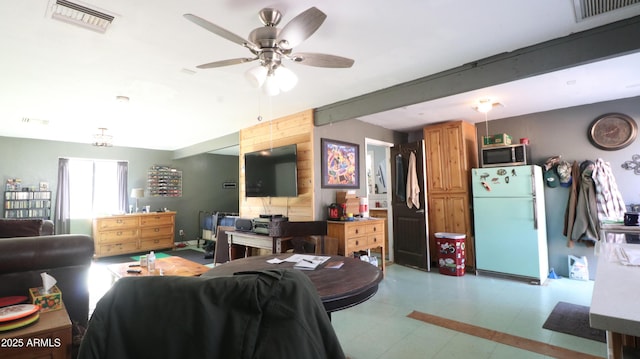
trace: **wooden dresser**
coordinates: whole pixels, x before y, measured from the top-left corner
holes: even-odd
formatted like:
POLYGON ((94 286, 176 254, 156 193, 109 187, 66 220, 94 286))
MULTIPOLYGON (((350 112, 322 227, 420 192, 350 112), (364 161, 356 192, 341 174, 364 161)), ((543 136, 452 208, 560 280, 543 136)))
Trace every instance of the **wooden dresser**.
POLYGON ((354 252, 376 248, 381 248, 382 256, 380 263, 383 273, 385 270, 385 264, 386 250, 385 246, 386 230, 385 223, 386 219, 371 218, 353 221, 327 221, 327 235, 338 239, 338 254, 345 256, 349 256, 354 252))
POLYGON ((110 216, 94 218, 93 223, 93 235, 95 246, 95 257, 111 256, 129 253, 144 252, 173 247, 174 243, 175 212, 163 212, 161 213, 141 213, 110 216))

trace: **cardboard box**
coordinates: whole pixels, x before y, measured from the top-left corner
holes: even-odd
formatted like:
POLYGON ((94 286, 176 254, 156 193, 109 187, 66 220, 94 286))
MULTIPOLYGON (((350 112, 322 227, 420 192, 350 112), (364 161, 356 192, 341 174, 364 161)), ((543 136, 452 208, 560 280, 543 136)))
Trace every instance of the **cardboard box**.
POLYGON ((63 308, 62 297, 62 293, 57 286, 54 285, 48 293, 44 293, 44 287, 33 288, 29 288, 29 293, 31 301, 34 305, 40 305, 40 312, 46 312, 58 310, 63 308))
POLYGON ((357 199, 355 193, 355 191, 337 191, 336 194, 336 203, 346 203, 348 198, 349 199, 357 199))
POLYGON ((506 134, 494 134, 496 135, 487 136, 483 136, 483 147, 497 146, 510 145, 512 142, 512 137, 506 134))
POLYGON ((355 191, 336 191, 336 203, 341 204, 346 204, 345 214, 350 213, 356 216, 359 212, 359 198, 355 196, 355 191))

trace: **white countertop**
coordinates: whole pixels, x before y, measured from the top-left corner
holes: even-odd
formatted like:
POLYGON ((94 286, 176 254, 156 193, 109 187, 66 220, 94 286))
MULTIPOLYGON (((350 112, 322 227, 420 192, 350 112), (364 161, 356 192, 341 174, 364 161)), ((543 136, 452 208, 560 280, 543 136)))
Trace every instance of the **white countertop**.
POLYGON ((616 253, 617 246, 640 249, 640 244, 614 244, 602 243, 600 247, 600 253, 598 257, 598 263, 590 309, 590 323, 592 327, 618 333, 636 336, 640 336, 640 266, 630 266, 621 264, 616 253))

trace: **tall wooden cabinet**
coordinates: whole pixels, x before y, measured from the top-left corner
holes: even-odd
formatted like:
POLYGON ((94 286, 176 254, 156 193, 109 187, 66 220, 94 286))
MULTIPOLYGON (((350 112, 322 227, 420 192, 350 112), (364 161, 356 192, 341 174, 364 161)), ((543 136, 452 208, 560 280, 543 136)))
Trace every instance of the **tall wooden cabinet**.
POLYGON ((476 131, 475 125, 462 121, 452 121, 428 126, 424 128, 426 176, 429 230, 429 245, 432 262, 437 262, 438 253, 436 244, 435 233, 440 232, 466 233, 466 262, 467 266, 475 269, 475 255, 472 218, 472 194, 470 184, 470 169, 478 166, 478 153, 476 131))
POLYGON ((95 256, 100 257, 117 255, 129 253, 144 252, 173 247, 174 243, 175 212, 163 212, 161 213, 142 213, 119 215, 94 218, 93 223, 93 234, 95 246, 95 256))

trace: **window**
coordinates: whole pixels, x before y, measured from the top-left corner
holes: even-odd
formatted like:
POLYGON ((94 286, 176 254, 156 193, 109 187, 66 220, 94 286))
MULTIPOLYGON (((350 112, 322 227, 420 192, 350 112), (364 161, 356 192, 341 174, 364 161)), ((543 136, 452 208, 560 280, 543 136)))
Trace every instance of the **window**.
POLYGON ((118 162, 114 160, 70 159, 69 164, 70 204, 70 217, 74 219, 88 218, 92 218, 96 216, 113 214, 119 212, 118 193, 118 162))

